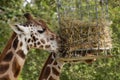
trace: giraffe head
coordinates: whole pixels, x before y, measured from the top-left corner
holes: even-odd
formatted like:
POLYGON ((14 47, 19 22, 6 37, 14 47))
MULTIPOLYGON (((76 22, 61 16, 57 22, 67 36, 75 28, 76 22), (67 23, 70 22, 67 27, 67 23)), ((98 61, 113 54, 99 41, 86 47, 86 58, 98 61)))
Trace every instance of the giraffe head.
POLYGON ((41 20, 37 20, 33 19, 33 17, 28 13, 24 14, 25 18, 26 16, 27 22, 24 24, 19 24, 11 25, 11 27, 16 34, 17 32, 18 38, 19 39, 23 40, 21 41, 27 44, 26 45, 28 49, 30 48, 34 48, 46 50, 50 52, 51 52, 55 51, 54 52, 58 51, 58 43, 59 39, 56 35, 56 34, 51 31, 47 26, 45 22, 41 20))

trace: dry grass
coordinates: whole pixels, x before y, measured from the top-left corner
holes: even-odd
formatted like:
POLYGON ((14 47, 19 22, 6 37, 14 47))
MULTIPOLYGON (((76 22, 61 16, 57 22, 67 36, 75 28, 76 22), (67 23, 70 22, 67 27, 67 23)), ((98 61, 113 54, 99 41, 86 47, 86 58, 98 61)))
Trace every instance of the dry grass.
POLYGON ((63 49, 68 51, 67 52, 75 51, 76 50, 81 49, 86 50, 93 49, 97 50, 99 46, 99 49, 103 50, 106 49, 111 49, 112 47, 112 46, 111 33, 109 26, 111 25, 111 22, 108 21, 104 19, 100 19, 96 21, 90 22, 86 22, 74 19, 72 19, 69 17, 62 17, 60 20, 60 36, 62 40, 61 48, 65 48, 63 49))

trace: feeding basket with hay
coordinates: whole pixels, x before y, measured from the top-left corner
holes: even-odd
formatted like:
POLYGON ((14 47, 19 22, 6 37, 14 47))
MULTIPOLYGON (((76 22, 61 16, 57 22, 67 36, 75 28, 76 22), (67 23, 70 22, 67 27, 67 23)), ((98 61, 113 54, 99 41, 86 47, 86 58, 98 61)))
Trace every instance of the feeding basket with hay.
MULTIPOLYGON (((87 4, 92 4, 92 7, 94 8, 89 9, 88 5, 85 5, 86 2, 84 0, 84 6, 80 5, 80 4, 78 5, 79 2, 77 2, 78 0, 75 0, 70 3, 69 1, 68 4, 70 5, 66 5, 67 3, 65 1, 61 0, 60 1, 58 0, 58 6, 59 22, 59 26, 60 26, 59 30, 59 34, 61 38, 61 46, 60 44, 61 49, 61 53, 59 53, 59 57, 64 58, 64 59, 67 58, 73 59, 71 58, 75 57, 77 61, 77 57, 86 56, 89 54, 94 55, 99 55, 104 54, 109 51, 112 47, 111 32, 110 28, 111 22, 108 20, 106 15, 105 14, 106 11, 101 9, 106 5, 104 5, 96 6, 97 5, 98 5, 96 0, 95 4, 93 0, 92 2, 88 1, 87 4), (97 9, 101 8, 100 10, 96 10, 95 12, 95 7, 99 8, 97 9), (85 9, 86 7, 86 11, 85 9), (82 14, 82 18, 81 16, 82 14), (90 15, 91 14, 93 15, 90 15)), ((86 59, 85 57, 84 59, 86 59)), ((81 1, 83 0, 80 0, 81 1)))

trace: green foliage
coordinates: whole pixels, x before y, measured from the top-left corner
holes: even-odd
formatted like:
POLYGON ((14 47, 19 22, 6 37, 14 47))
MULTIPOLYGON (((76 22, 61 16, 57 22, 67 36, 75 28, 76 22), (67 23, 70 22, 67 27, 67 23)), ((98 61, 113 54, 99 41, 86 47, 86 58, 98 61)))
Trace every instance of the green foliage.
MULTIPOLYGON (((109 11, 110 17, 113 22, 111 28, 113 31, 113 36, 112 36, 114 48, 113 49, 112 54, 116 55, 115 57, 107 59, 99 60, 98 60, 92 64, 81 63, 71 64, 66 64, 63 69, 62 72, 61 77, 60 75, 61 80, 120 80, 120 54, 120 31, 120 1, 118 0, 109 0, 109 11)), ((12 32, 12 31, 9 27, 8 22, 11 20, 16 20, 19 22, 24 22, 24 18, 22 16, 25 12, 29 12, 39 19, 44 19, 47 23, 49 27, 50 28, 54 31, 58 30, 57 26, 56 7, 56 5, 55 0, 35 0, 36 2, 31 7, 31 4, 27 4, 24 8, 23 3, 24 3, 23 0, 1 0, 0 3, 0 54, 3 49, 12 32)), ((35 50, 33 49, 28 53, 27 60, 24 67, 21 75, 19 79, 20 80, 37 80, 40 72, 43 66, 43 65, 49 54, 47 52, 39 50, 35 50)))
POLYGON ((3 48, 4 48, 6 43, 10 36, 11 30, 8 26, 8 24, 7 24, 2 21, 0 21, 0 54, 2 52, 3 48))
POLYGON ((44 64, 49 54, 48 52, 37 50, 32 50, 28 53, 27 58, 25 65, 23 69, 22 76, 23 80, 25 79, 26 80, 29 78, 29 80, 37 80, 38 79, 38 75, 39 76, 43 66, 43 62, 44 64))

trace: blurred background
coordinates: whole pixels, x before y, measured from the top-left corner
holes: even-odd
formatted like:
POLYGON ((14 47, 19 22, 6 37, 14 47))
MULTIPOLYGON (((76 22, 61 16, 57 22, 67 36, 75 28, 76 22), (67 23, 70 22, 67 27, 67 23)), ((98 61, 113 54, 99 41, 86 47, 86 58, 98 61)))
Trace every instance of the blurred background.
MULTIPOLYGON (((87 64, 83 62, 81 63, 76 63, 72 64, 70 63, 66 64, 62 70, 61 77, 60 75, 60 80, 120 80, 120 0, 108 0, 108 10, 110 18, 111 19, 113 23, 111 26, 113 43, 113 47, 112 54, 117 56, 111 58, 99 60, 96 61, 91 64, 87 64)), ((4 48, 6 43, 10 37, 13 31, 10 28, 8 24, 10 20, 14 20, 14 19, 18 22, 24 22, 23 14, 27 12, 29 12, 35 17, 38 19, 42 19, 46 22, 50 29, 57 33, 58 27, 57 11, 56 6, 56 0, 0 0, 0 54, 4 48)), ((39 50, 32 49, 28 54, 26 62, 21 74, 19 78, 19 80, 37 80, 39 76, 41 70, 49 54, 48 52, 39 50)))

